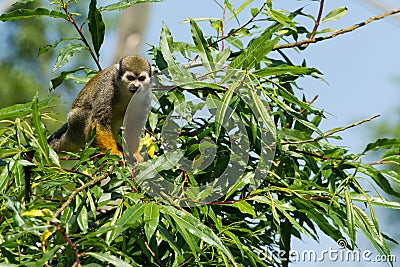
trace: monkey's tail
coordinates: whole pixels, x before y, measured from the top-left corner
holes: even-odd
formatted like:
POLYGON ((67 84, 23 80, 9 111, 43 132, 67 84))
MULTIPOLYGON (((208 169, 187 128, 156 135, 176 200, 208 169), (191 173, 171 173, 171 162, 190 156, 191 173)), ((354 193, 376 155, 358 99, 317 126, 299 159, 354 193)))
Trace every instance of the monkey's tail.
POLYGON ((65 134, 68 128, 68 123, 66 123, 63 125, 57 130, 47 138, 47 141, 50 146, 57 151, 57 147, 59 146, 60 138, 61 138, 63 134, 65 134))

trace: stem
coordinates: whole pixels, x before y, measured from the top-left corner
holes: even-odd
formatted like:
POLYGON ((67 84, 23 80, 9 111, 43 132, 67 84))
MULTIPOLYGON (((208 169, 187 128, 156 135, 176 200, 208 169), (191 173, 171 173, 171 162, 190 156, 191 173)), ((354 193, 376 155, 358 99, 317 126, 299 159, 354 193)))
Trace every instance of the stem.
POLYGON ((73 243, 66 232, 56 223, 53 223, 53 224, 58 231, 63 235, 68 245, 70 246, 74 253, 75 257, 75 262, 73 266, 74 267, 82 266, 80 265, 80 261, 79 254, 76 248, 76 244, 73 243))
MULTIPOLYGON (((64 203, 56 212, 54 215, 57 218, 71 203, 77 194, 78 194, 85 189, 95 184, 105 178, 108 174, 108 173, 105 174, 100 176, 94 179, 78 188, 74 190, 68 198, 64 203)), ((112 170, 111 168, 110 172, 112 170)))
POLYGON ((367 119, 362 120, 344 127, 336 128, 329 131, 322 136, 319 136, 315 138, 306 140, 294 141, 282 141, 281 143, 282 145, 291 144, 300 144, 309 143, 321 140, 338 132, 340 132, 359 125, 372 120, 380 116, 381 115, 375 115, 367 119))
POLYGON ((102 68, 100 64, 99 59, 97 58, 90 45, 83 33, 82 30, 77 24, 72 15, 69 11, 68 8, 68 4, 63 1, 65 0, 62 0, 62 8, 67 16, 68 16, 68 22, 70 22, 74 27, 77 31, 82 41, 88 49, 89 52, 91 56, 95 62, 97 66, 100 71, 102 70, 102 68))
POLYGON ((347 28, 342 29, 335 32, 329 35, 324 36, 316 38, 312 38, 297 42, 286 44, 279 44, 275 46, 272 50, 275 50, 289 48, 299 47, 303 45, 311 43, 315 43, 336 37, 336 36, 350 32, 362 27, 374 21, 376 21, 395 14, 400 13, 400 8, 399 8, 387 12, 380 15, 371 17, 368 19, 364 21, 347 28))
MULTIPOLYGON (((320 6, 317 18, 315 22, 315 24, 310 36, 309 39, 313 39, 319 26, 322 16, 324 4, 324 0, 320 0, 320 6)), ((301 51, 302 50, 306 49, 308 47, 309 43, 307 43, 300 46, 301 51)))

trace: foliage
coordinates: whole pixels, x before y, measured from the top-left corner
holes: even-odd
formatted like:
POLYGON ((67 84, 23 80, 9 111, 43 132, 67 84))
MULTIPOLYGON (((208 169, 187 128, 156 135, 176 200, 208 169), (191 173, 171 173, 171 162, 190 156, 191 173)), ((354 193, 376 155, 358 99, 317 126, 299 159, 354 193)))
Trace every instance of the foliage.
MULTIPOLYGON (((131 167, 120 163, 118 157, 100 153, 89 145, 79 154, 69 153, 61 159, 46 143, 47 130, 43 122, 52 119, 51 109, 54 99, 37 100, 0 109, 1 175, 0 258, 3 264, 23 266, 148 266, 287 266, 289 262, 279 259, 279 251, 290 251, 292 238, 309 236, 318 241, 317 228, 334 240, 347 239, 347 248, 352 249, 357 245, 356 232, 361 230, 380 254, 389 255, 388 241, 393 241, 382 232, 374 212, 374 206, 399 209, 400 203, 382 198, 382 193, 399 197, 391 185, 400 183, 399 172, 378 169, 376 165, 391 163, 399 165, 400 139, 381 139, 366 145, 365 150, 355 154, 329 143, 330 138, 340 138, 339 132, 369 120, 323 133, 318 127, 325 113, 315 108, 295 83, 304 77, 321 78, 322 73, 304 63, 295 65, 279 46, 283 41, 295 43, 299 39, 325 34, 330 30, 310 31, 296 20, 304 17, 320 23, 337 19, 346 13, 346 8, 339 8, 328 13, 325 18, 316 18, 300 9, 292 12, 274 9, 268 0, 259 8, 250 8, 253 1, 248 0, 236 7, 229 1, 224 1, 223 8, 231 16, 221 19, 196 19, 188 21, 194 43, 176 42, 166 24, 160 31, 160 44, 151 47, 150 52, 159 70, 167 69, 165 76, 174 78, 177 87, 160 94, 149 116, 147 142, 149 160, 132 172, 131 167), (216 201, 196 200, 196 191, 184 191, 195 195, 173 194, 151 194, 136 182, 140 179, 151 179, 156 172, 179 188, 207 186, 226 169, 233 168, 227 161, 236 156, 230 133, 224 127, 228 117, 239 117, 249 141, 248 158, 236 162, 244 175, 230 186, 228 192, 216 201), (200 119, 183 126, 176 138, 167 138, 162 131, 173 110, 178 116, 186 114, 186 110, 198 110, 208 104, 209 111, 214 112, 215 120, 200 119), (273 137, 274 152, 270 168, 260 167, 266 145, 261 137, 266 133, 273 137), (365 163, 362 156, 378 149, 384 150, 380 162, 365 163), (179 64, 188 59, 201 65, 207 75, 199 76, 192 68, 179 64), (215 155, 207 168, 188 168, 207 160, 203 151, 214 151, 215 155), (206 36, 199 25, 200 21, 208 21, 216 33, 212 36, 206 36), (367 192, 359 182, 366 180, 374 185, 377 191, 367 192), (226 20, 236 20, 239 26, 229 30, 224 28, 226 20), (263 179, 258 189, 250 186, 258 177, 263 179), (197 104, 190 102, 192 98, 205 99, 205 103, 197 104), (239 15, 248 14, 248 21, 240 22, 239 15), (185 165, 179 161, 183 154, 190 164, 185 165), (213 140, 204 146, 203 140, 213 140), (176 153, 168 150, 179 147, 176 153)), ((51 1, 51 8, 19 9, 0 16, 1 21, 18 20, 42 16, 69 22, 79 32, 79 39, 68 36, 51 45, 41 48, 41 53, 61 46, 54 70, 59 70, 79 52, 88 52, 100 69, 99 57, 105 29, 101 14, 111 10, 122 10, 138 3, 155 1, 123 1, 99 8, 95 0, 86 1, 89 8, 88 16, 74 12, 74 1, 51 1), (84 27, 80 27, 76 19, 80 19, 84 27)), ((53 90, 66 79, 81 80, 72 75, 78 71, 93 72, 83 66, 64 71, 52 80, 53 90)), ((306 47, 293 45, 294 49, 306 47)))

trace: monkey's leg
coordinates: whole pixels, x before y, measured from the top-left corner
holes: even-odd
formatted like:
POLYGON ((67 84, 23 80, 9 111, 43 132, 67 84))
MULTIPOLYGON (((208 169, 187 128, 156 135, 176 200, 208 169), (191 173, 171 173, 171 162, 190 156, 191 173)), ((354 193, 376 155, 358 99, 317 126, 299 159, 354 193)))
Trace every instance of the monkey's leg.
POLYGON ((93 122, 92 127, 96 127, 96 135, 94 141, 94 146, 99 148, 102 152, 104 152, 110 149, 111 149, 111 154, 117 155, 121 157, 122 158, 123 157, 123 153, 118 149, 117 143, 114 135, 110 128, 101 124, 97 122, 93 122))

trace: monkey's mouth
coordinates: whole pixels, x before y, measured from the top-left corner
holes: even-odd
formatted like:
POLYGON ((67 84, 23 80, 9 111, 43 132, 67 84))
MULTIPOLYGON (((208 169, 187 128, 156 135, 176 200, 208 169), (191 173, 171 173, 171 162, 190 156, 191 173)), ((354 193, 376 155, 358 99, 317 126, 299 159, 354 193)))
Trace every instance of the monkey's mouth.
POLYGON ((132 87, 128 89, 130 92, 135 93, 138 91, 141 91, 139 90, 143 87, 132 87))

